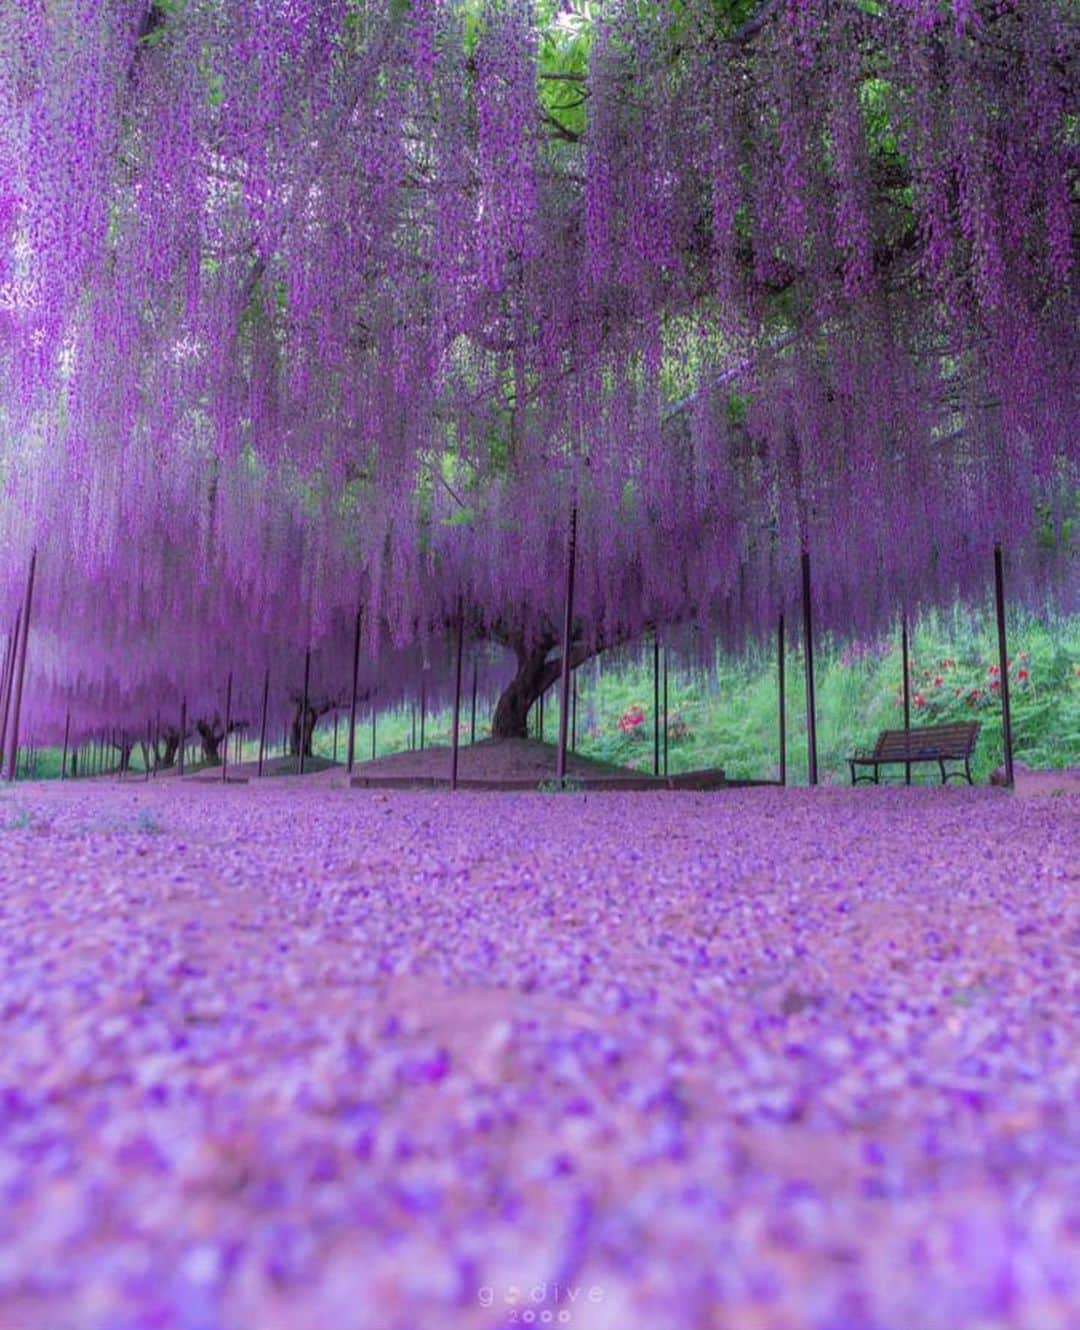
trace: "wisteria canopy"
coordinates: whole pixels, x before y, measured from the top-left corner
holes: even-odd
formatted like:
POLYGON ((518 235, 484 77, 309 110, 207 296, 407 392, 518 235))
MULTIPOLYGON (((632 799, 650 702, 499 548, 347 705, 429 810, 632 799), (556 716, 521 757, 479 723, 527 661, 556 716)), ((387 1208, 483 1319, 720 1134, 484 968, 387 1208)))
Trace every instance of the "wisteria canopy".
POLYGON ((1071 0, 577 0, 0 0, 0 630, 12 627, 33 548, 38 550, 26 702, 41 734, 54 732, 69 708, 77 729, 176 705, 215 707, 229 669, 247 706, 269 666, 282 700, 312 646, 322 689, 348 685, 355 614, 364 609, 363 688, 391 701, 444 646, 460 603, 472 636, 521 646, 559 622, 569 513, 578 512, 578 630, 585 645, 695 624, 699 640, 737 642, 766 631, 798 600, 800 555, 812 557, 816 611, 824 627, 861 628, 926 604, 986 593, 994 543, 1005 548, 1013 594, 1076 603, 1077 385, 1080 12, 1071 0))

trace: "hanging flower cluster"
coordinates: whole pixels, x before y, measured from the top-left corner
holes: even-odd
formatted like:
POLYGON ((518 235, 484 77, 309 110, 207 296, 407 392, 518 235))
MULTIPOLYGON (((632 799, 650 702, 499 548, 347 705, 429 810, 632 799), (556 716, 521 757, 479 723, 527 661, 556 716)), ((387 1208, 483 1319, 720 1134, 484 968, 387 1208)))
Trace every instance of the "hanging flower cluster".
POLYGON ((14 621, 30 548, 42 556, 28 689, 46 727, 72 706, 84 726, 218 689, 227 664, 253 693, 267 662, 316 648, 327 681, 349 677, 352 621, 361 603, 374 687, 411 686, 464 596, 474 633, 557 622, 568 513, 578 510, 578 615, 594 640, 626 640, 650 625, 698 624, 702 642, 732 644, 765 631, 795 599, 799 555, 811 552, 818 623, 869 637, 896 608, 982 594, 991 544, 1006 545, 1014 595, 1054 582, 1066 603, 1080 595, 1067 537, 1079 470, 1075 138, 1080 19, 1070 1, 764 5, 737 23, 709 0, 673 6, 614 0, 595 21, 573 5, 557 23, 526 4, 320 0, 37 0, 0 6, 0 530, 8 556, 0 583, 0 632, 14 621))

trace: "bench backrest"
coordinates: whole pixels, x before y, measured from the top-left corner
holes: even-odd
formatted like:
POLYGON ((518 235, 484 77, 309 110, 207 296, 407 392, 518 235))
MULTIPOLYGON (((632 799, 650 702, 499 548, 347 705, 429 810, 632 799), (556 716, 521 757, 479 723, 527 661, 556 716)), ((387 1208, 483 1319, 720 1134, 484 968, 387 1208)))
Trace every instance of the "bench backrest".
POLYGON ((980 721, 947 723, 933 726, 913 727, 910 731, 898 730, 886 730, 879 734, 873 755, 881 761, 922 757, 966 759, 973 750, 980 726, 980 721))

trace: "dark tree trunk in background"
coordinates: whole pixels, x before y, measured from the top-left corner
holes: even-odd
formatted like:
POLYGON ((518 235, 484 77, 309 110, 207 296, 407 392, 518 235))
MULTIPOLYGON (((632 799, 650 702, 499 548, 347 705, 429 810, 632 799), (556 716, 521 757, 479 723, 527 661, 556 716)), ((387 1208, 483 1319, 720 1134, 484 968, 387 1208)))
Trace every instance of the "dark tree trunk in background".
POLYGON ((216 719, 212 722, 201 720, 196 721, 195 728, 199 736, 203 763, 208 764, 221 764, 220 746, 225 733, 220 722, 216 719))
POLYGON ((179 730, 168 726, 163 726, 159 733, 155 747, 155 765, 162 768, 171 768, 175 763, 180 741, 179 730))
POLYGON ((312 738, 317 718, 313 709, 309 707, 304 718, 302 705, 298 704, 295 708, 290 724, 289 733, 289 753, 297 756, 301 750, 301 727, 303 718, 303 751, 306 756, 312 756, 312 738))
POLYGON ((293 696, 294 709, 289 726, 289 753, 294 756, 299 756, 302 737, 304 745, 303 751, 306 758, 313 755, 312 745, 313 733, 319 718, 335 709, 339 704, 335 698, 316 701, 309 700, 306 714, 302 727, 303 697, 293 696))
MULTIPOLYGON (((226 736, 224 726, 220 715, 216 714, 210 719, 204 718, 196 721, 194 727, 199 737, 203 762, 207 764, 221 764, 221 745, 226 736)), ((248 721, 240 716, 231 720, 229 726, 229 735, 248 728, 248 721)), ((169 731, 176 735, 177 747, 179 743, 179 735, 177 731, 169 731)))

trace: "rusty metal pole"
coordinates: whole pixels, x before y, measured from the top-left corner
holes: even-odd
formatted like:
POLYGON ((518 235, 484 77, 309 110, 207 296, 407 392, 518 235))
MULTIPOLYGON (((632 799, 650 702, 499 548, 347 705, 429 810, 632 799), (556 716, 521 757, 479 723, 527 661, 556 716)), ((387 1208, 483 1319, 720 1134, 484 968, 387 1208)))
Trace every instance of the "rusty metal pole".
POLYGON ((459 745, 459 732, 461 701, 463 656, 464 614, 462 601, 459 597, 457 621, 456 663, 455 672, 455 687, 452 725, 451 790, 456 792, 458 779, 459 745))
POLYGON ((786 786, 786 770, 787 766, 786 743, 785 667, 785 623, 783 614, 780 614, 778 624, 777 652, 778 696, 778 719, 779 765, 778 778, 780 786, 786 786))
POLYGON ((23 606, 22 627, 15 671, 15 687, 12 706, 10 751, 8 755, 9 767, 8 780, 15 780, 21 707, 24 684, 29 630, 31 618, 32 602, 36 564, 36 549, 32 551, 23 606))
MULTIPOLYGON (((909 653, 909 637, 906 611, 902 616, 901 630, 902 663, 903 677, 902 692, 904 729, 905 733, 905 751, 910 757, 910 676, 909 653)), ((909 760, 905 765, 905 784, 911 786, 911 764, 909 760)))
POLYGON ((351 774, 353 770, 355 757, 355 740, 356 716, 358 697, 358 670, 361 639, 362 609, 358 609, 355 622, 351 698, 349 717, 349 730, 347 746, 347 771, 351 774))
POLYGON ((308 647, 305 654, 305 659, 303 693, 302 709, 300 717, 299 749, 298 760, 298 774, 304 774, 304 764, 307 734, 308 707, 310 674, 310 647, 308 647))
POLYGON ((61 775, 61 780, 67 779, 67 763, 70 735, 70 708, 66 713, 63 745, 61 775))
POLYGON ((232 673, 229 672, 227 679, 225 710, 222 767, 222 782, 227 781, 229 732, 231 717, 232 673))
POLYGON ((574 670, 572 674, 571 728, 570 745, 571 751, 577 751, 577 723, 578 701, 577 670, 574 670))
POLYGON ((577 530, 577 510, 575 506, 571 511, 567 547, 567 559, 564 598, 563 647, 561 666, 559 733, 558 740, 556 777, 560 785, 564 784, 566 776, 568 728, 570 707, 571 659, 573 626, 574 586, 577 530))
POLYGON ((1006 786, 1012 789, 1014 782, 1013 747, 1009 687, 1004 595, 1003 558, 1002 548, 999 542, 994 548, 994 574, 996 613, 999 654, 999 671, 1006 786))
POLYGON ((423 751, 425 746, 425 724, 426 702, 426 679, 422 674, 421 685, 419 723, 419 745, 420 751, 423 751))
POLYGON ((376 755, 376 709, 373 701, 371 713, 371 758, 374 762, 376 755))
POLYGON ((185 763, 185 750, 187 739, 186 731, 187 727, 187 710, 186 697, 182 697, 180 719, 180 736, 178 750, 178 773, 180 778, 184 777, 185 763))
POLYGON ((478 677, 477 662, 474 654, 473 661, 471 695, 470 746, 476 743, 477 686, 478 684, 478 677))
POLYGON ((269 677, 269 668, 267 667, 264 674, 264 685, 261 711, 260 734, 257 767, 257 777, 262 778, 265 757, 266 741, 266 732, 268 712, 269 677))
POLYGON ((806 691, 808 762, 808 783, 814 787, 818 782, 818 762, 816 728, 811 585, 810 555, 805 550, 802 554, 802 586, 806 691))

